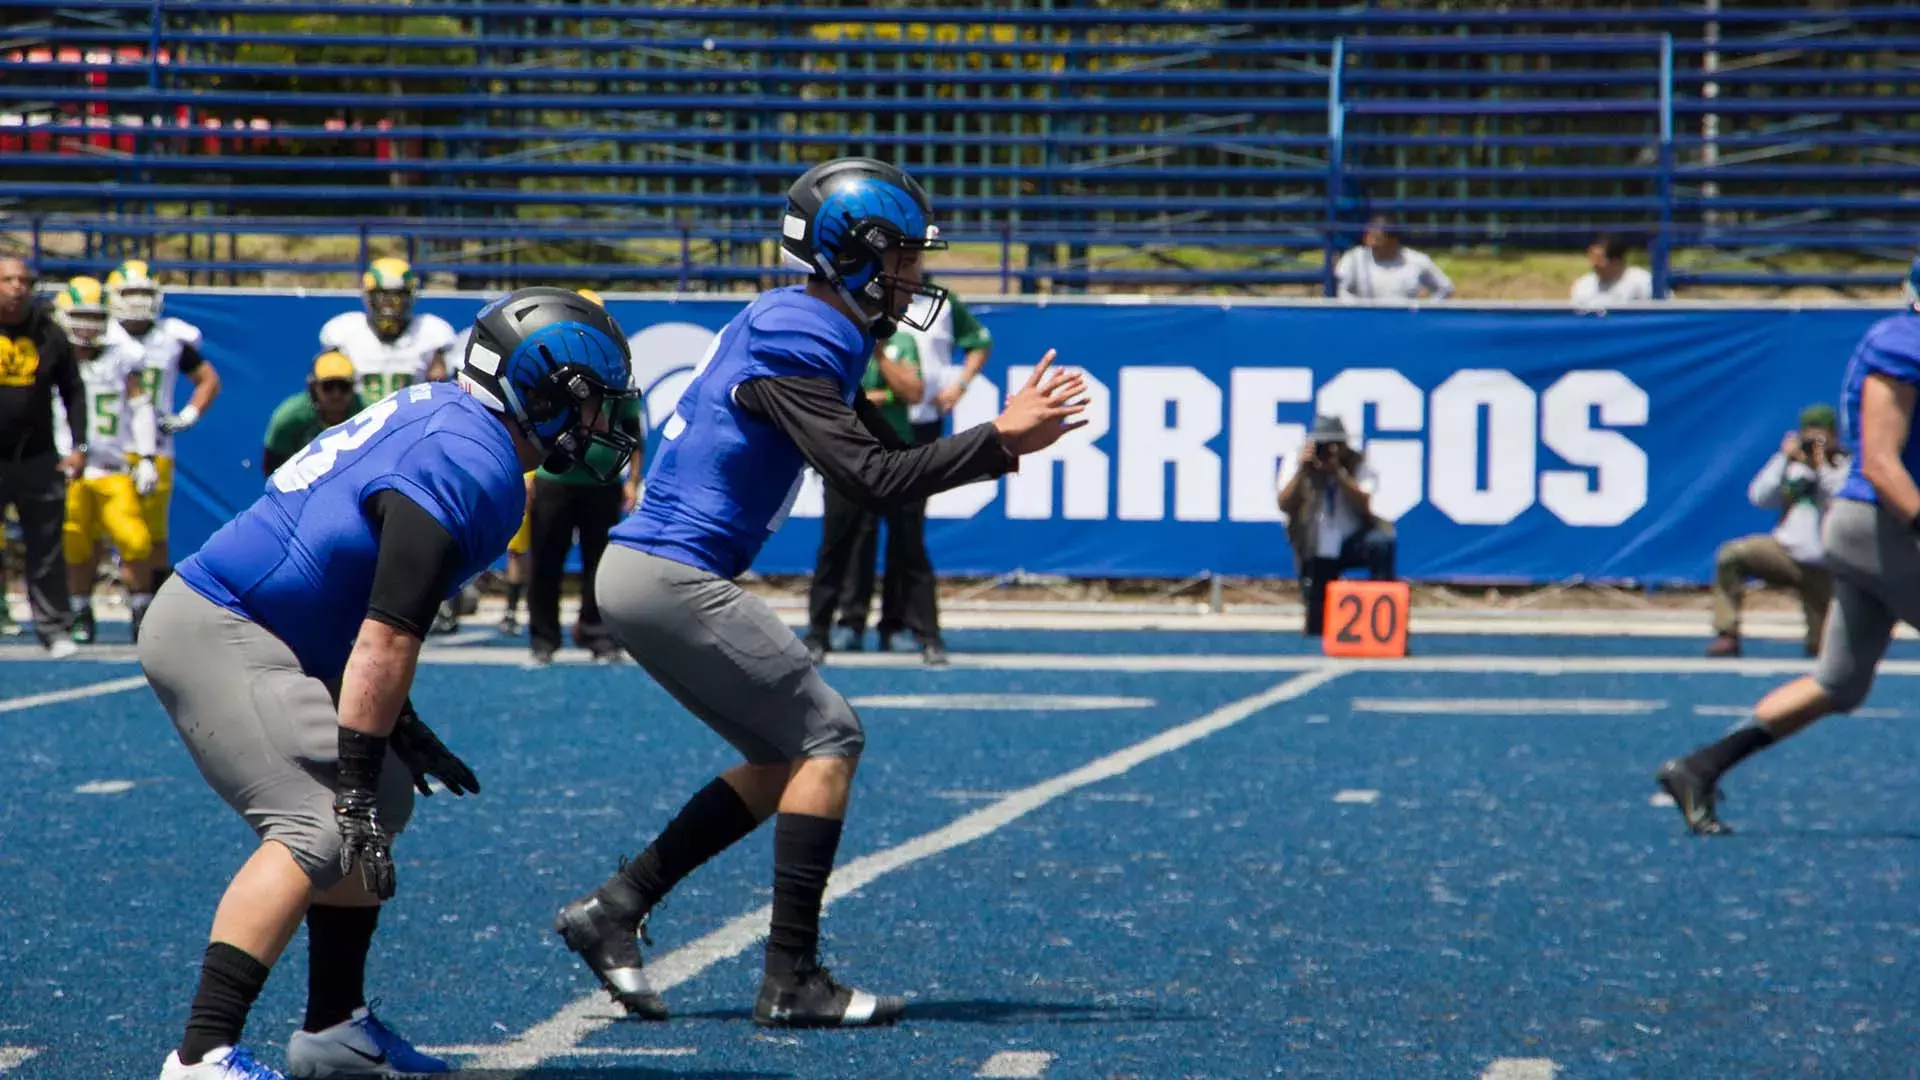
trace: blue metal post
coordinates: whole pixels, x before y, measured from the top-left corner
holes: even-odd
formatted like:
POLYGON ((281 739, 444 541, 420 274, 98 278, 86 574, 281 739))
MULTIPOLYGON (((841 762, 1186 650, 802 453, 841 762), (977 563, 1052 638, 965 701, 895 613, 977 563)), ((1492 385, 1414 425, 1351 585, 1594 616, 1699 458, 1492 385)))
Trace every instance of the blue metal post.
POLYGON ((1344 65, 1344 35, 1335 39, 1331 50, 1328 90, 1328 164, 1325 201, 1326 205, 1323 242, 1323 296, 1332 297, 1337 293, 1333 270, 1339 256, 1338 246, 1340 210, 1343 193, 1344 151, 1344 109, 1342 77, 1344 65))
POLYGON ((1659 220, 1657 233, 1649 248, 1654 297, 1664 299, 1670 295, 1670 277, 1671 233, 1673 222, 1673 42, 1671 33, 1662 35, 1660 50, 1660 97, 1658 171, 1659 220))

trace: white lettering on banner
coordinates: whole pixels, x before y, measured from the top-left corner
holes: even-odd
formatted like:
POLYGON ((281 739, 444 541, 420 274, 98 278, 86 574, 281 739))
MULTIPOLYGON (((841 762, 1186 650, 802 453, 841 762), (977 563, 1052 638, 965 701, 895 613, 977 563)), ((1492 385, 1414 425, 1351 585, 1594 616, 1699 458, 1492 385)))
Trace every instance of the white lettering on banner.
MULTIPOLYGON (((1095 446, 1093 441, 1107 434, 1111 425, 1111 394, 1104 382, 1085 374, 1087 407, 1080 417, 1087 425, 1062 437, 1053 447, 1021 457, 1019 470, 1006 476, 1006 516, 1013 519, 1049 519, 1055 516, 1055 466, 1058 462, 1063 517, 1070 520, 1105 520, 1110 516, 1110 456, 1095 446)), ((1009 368, 1008 385, 1023 386, 1031 371, 1031 366, 1009 368)))
POLYGON ((1535 393, 1517 378, 1506 371, 1469 369, 1457 372, 1433 391, 1431 403, 1431 466, 1428 499, 1456 523, 1467 525, 1507 525, 1535 501, 1535 393), (1486 487, 1479 486, 1483 429, 1486 437, 1486 487), (1483 407, 1488 414, 1484 430, 1480 419, 1483 407))
POLYGON ((1163 520, 1166 508, 1166 465, 1174 466, 1174 519, 1184 521, 1218 521, 1221 507, 1221 458, 1205 444, 1221 432, 1222 400, 1221 389, 1192 367, 1122 367, 1120 374, 1119 472, 1121 477, 1117 515, 1123 520, 1163 520), (1169 404, 1175 413, 1171 425, 1166 421, 1169 404))
MULTIPOLYGON (((950 519, 968 519, 992 503, 999 493, 999 483, 993 480, 983 480, 934 495, 928 500, 927 514, 929 518, 950 519)), ((951 430, 957 433, 993 420, 1000 412, 1002 399, 999 388, 982 373, 971 382, 951 413, 951 430)))
POLYGON ((1313 378, 1310 368, 1236 368, 1231 372, 1228 513, 1230 520, 1245 522, 1279 522, 1277 482, 1281 459, 1303 443, 1308 426, 1297 422, 1281 422, 1278 418, 1279 405, 1310 402, 1313 397, 1313 378))
POLYGON ((1645 425, 1649 418, 1649 398, 1645 391, 1617 371, 1574 371, 1562 377, 1541 396, 1541 440, 1569 464, 1594 469, 1593 484, 1583 470, 1546 470, 1540 477, 1540 502, 1566 524, 1578 526, 1614 526, 1622 523, 1646 505, 1648 493, 1648 460, 1645 451, 1619 431, 1595 429, 1591 422, 1596 411, 1600 423, 1612 427, 1645 425))
MULTIPOLYGON (((1348 368, 1316 389, 1311 368, 1247 367, 1230 371, 1231 402, 1218 384, 1189 366, 1121 367, 1116 387, 1089 377, 1087 426, 1047 450, 1026 456, 1019 471, 1005 477, 1006 517, 1012 520, 1166 520, 1168 472, 1173 473, 1172 517, 1180 521, 1221 521, 1224 480, 1228 521, 1277 522, 1275 482, 1281 459, 1301 444, 1314 413, 1339 416, 1380 477, 1374 512, 1394 520, 1426 499, 1458 525, 1497 526, 1511 522, 1536 502, 1571 527, 1619 526, 1648 504, 1650 462, 1646 454, 1623 429, 1650 423, 1650 397, 1626 375, 1613 370, 1569 371, 1538 395, 1511 373, 1499 370, 1460 370, 1427 395, 1400 371, 1384 368, 1348 368), (1541 445, 1565 462, 1565 467, 1538 468, 1541 445), (1216 443, 1226 420, 1226 476, 1216 443)), ((631 337, 637 385, 645 389, 653 428, 667 427, 681 393, 714 348, 715 332, 690 323, 661 323, 631 337)), ((929 518, 972 519, 1002 495, 1001 482, 985 480, 931 497, 929 518)), ((983 376, 975 379, 953 412, 953 431, 992 421, 1005 401, 1001 388, 983 376)), ((793 517, 818 518, 823 508, 821 481, 810 473, 790 511, 793 517)), ((1006 385, 1020 385, 1030 368, 1008 367, 1006 385)))
POLYGON ((1375 406, 1375 431, 1420 434, 1424 426, 1425 398, 1421 391, 1401 373, 1390 369, 1358 368, 1344 371, 1327 382, 1318 393, 1316 413, 1340 416, 1356 449, 1362 449, 1380 484, 1371 501, 1370 512, 1387 520, 1395 520, 1421 502, 1424 470, 1424 444, 1420 438, 1366 437, 1366 405, 1375 406))

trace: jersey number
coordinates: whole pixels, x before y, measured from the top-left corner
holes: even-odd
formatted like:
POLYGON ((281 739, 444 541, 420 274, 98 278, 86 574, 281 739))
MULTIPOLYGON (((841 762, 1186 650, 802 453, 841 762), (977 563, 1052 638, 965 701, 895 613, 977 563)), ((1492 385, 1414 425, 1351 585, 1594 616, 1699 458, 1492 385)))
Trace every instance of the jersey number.
POLYGON ((397 391, 413 383, 413 375, 405 373, 395 373, 384 375, 377 373, 369 373, 362 376, 363 395, 369 400, 377 400, 397 391))
POLYGON ((155 402, 156 409, 162 411, 171 411, 171 402, 160 402, 159 397, 162 370, 157 368, 143 368, 140 373, 140 378, 145 388, 147 396, 155 402))
POLYGON ((110 438, 117 435, 120 423, 120 394, 103 393, 94 397, 94 433, 97 437, 110 438))
POLYGON ((306 489, 333 469, 340 454, 358 449, 370 440, 399 409, 399 398, 387 398, 316 440, 276 470, 272 477, 273 486, 281 492, 292 492, 306 489))

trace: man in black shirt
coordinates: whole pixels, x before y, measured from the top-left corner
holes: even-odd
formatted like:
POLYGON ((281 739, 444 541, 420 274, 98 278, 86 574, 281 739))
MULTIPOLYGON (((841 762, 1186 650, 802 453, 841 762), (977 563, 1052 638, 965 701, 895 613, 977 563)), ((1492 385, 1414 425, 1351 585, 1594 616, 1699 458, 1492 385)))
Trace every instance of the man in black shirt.
POLYGON ((70 656, 77 650, 69 635, 72 617, 61 547, 67 480, 79 475, 85 461, 87 416, 80 376, 64 333, 46 310, 30 303, 31 274, 24 259, 0 256, 0 514, 9 503, 15 507, 24 534, 27 578, 37 636, 57 656, 70 656), (57 456, 53 430, 52 393, 58 387, 71 428, 73 451, 63 460, 57 456))

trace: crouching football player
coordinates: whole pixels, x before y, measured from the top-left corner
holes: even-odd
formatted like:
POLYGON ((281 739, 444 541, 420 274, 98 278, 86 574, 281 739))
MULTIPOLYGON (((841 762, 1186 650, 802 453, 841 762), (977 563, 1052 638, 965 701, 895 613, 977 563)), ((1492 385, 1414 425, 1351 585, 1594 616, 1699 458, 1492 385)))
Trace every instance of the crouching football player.
POLYGON ((458 795, 480 790, 472 773, 414 714, 407 700, 423 638, 441 601, 503 553, 523 514, 525 471, 543 462, 567 462, 599 441, 631 451, 605 428, 608 400, 629 394, 630 368, 625 336, 603 310, 561 289, 519 291, 483 310, 459 385, 424 382, 389 396, 307 446, 272 474, 259 501, 216 533, 160 590, 147 614, 138 652, 147 677, 209 785, 254 828, 261 841, 219 902, 185 1034, 163 1066, 162 1080, 271 1080, 282 1075, 256 1061, 239 1042, 249 1010, 302 919, 308 924, 311 967, 306 1020, 287 1046, 288 1070, 294 1077, 445 1072, 445 1063, 421 1053, 366 1010, 362 977, 380 906, 396 892, 391 846, 430 776, 458 795))

